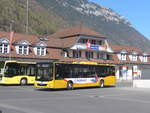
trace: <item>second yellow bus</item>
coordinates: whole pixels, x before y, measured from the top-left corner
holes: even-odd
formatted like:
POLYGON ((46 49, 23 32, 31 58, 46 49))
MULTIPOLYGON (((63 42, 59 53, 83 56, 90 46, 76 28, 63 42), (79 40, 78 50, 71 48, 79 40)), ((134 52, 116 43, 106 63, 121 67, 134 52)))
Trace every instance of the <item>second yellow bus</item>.
POLYGON ((113 65, 104 64, 100 64, 88 62, 80 62, 78 63, 74 62, 70 63, 58 62, 51 62, 49 63, 38 63, 37 66, 37 74, 35 83, 35 87, 40 88, 49 88, 53 89, 64 88, 71 89, 79 87, 93 87, 97 86, 101 87, 108 86, 114 86, 116 83, 115 70, 115 66, 113 65))

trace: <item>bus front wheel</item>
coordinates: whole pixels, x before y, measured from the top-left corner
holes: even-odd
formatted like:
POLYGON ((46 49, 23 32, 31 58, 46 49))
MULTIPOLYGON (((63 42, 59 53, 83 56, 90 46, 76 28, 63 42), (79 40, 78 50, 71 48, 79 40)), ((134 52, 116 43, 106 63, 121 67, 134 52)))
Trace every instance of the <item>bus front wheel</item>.
POLYGON ((100 88, 102 88, 104 87, 104 80, 100 80, 100 84, 99 82, 100 88))
POLYGON ((20 81, 20 85, 27 85, 27 79, 26 78, 22 78, 20 81))
POLYGON ((73 82, 71 81, 70 80, 67 84, 67 89, 69 90, 73 90, 73 82))

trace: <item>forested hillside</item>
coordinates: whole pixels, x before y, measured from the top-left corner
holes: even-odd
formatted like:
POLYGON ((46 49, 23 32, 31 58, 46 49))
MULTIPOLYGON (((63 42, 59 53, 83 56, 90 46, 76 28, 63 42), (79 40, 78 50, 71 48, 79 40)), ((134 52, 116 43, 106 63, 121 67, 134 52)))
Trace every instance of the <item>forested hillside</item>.
MULTIPOLYGON (((40 5, 34 0, 29 0, 29 33, 36 34, 50 34, 54 32, 65 23, 61 18, 54 14, 50 11, 48 11, 40 5)), ((26 17, 26 0, 0 0, 0 30, 9 31, 10 29, 10 24, 13 20, 13 29, 17 32, 25 33, 26 21, 27 20, 26 17)))
MULTIPOLYGON (((114 44, 133 46, 139 48, 140 48, 146 51, 149 51, 150 45, 150 41, 142 34, 134 28, 130 22, 122 16, 117 13, 111 9, 95 3, 91 2, 87 0, 29 0, 29 34, 34 34, 38 35, 51 34, 59 30, 60 29, 72 26, 76 26, 81 25, 88 27, 108 37, 109 43, 114 44)), ((26 8, 26 4, 27 0, 0 0, 0 30, 7 31, 11 30, 10 29, 10 25, 11 21, 15 21, 13 23, 13 29, 17 32, 25 33, 26 21, 26 13, 27 15, 26 8)))

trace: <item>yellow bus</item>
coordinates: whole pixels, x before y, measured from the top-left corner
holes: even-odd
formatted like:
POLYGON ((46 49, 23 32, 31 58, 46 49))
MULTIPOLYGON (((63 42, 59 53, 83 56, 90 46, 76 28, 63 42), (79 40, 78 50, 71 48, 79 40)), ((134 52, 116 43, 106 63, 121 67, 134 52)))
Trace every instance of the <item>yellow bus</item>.
POLYGON ((0 84, 6 85, 19 84, 21 85, 34 84, 35 80, 36 68, 36 62, 23 62, 8 60, 10 61, 0 62, 0 84))
POLYGON ((88 62, 74 62, 70 63, 58 62, 52 62, 50 63, 38 63, 37 66, 37 73, 35 82, 34 86, 38 88, 48 88, 55 89, 66 88, 70 90, 74 88, 85 87, 93 87, 97 86, 99 87, 110 86, 114 86, 116 83, 115 71, 115 67, 114 65, 100 64, 88 62))

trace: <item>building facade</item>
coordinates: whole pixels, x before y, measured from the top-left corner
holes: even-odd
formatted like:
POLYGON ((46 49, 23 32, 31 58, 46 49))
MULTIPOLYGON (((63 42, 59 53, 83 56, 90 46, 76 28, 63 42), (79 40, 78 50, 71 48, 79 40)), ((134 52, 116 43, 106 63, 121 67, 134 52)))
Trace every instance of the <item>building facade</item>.
POLYGON ((114 55, 115 53, 117 57, 119 61, 119 62, 117 66, 116 73, 117 79, 126 80, 141 79, 143 74, 144 75, 145 75, 146 67, 149 67, 150 61, 149 62, 149 57, 148 53, 146 53, 139 49, 134 47, 124 46, 119 46, 115 45, 114 47, 114 45, 112 46, 114 53, 114 55))
POLYGON ((146 67, 150 65, 150 61, 148 53, 142 51, 142 50, 132 47, 125 46, 109 45, 108 42, 108 38, 105 36, 85 27, 81 26, 75 26, 77 27, 73 27, 61 30, 51 35, 47 36, 41 36, 29 35, 17 33, 14 34, 12 42, 9 41, 9 37, 10 33, 8 32, 0 32, 0 61, 10 60, 31 61, 41 62, 54 61, 75 62, 96 62, 102 64, 112 64, 116 65, 116 75, 117 79, 126 80, 138 79, 141 78, 142 74, 142 70, 146 67))

